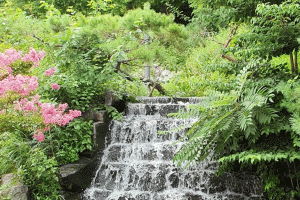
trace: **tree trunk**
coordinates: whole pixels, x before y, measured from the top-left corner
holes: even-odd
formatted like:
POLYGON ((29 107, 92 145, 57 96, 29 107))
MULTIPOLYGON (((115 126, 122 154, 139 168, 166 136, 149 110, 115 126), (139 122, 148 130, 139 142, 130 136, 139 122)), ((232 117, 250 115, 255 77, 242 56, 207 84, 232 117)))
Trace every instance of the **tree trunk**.
POLYGON ((294 68, 293 55, 291 51, 290 53, 290 57, 291 69, 292 73, 294 73, 294 68))
POLYGON ((295 73, 298 73, 298 69, 297 56, 298 48, 296 48, 294 52, 294 65, 295 73))

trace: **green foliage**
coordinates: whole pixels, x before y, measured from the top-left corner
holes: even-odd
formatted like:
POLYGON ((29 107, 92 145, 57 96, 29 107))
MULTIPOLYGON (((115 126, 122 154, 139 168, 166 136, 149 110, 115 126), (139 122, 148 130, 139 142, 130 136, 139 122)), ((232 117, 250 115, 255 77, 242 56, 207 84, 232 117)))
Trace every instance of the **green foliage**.
POLYGON ((14 76, 19 75, 17 74, 26 75, 32 75, 32 73, 29 73, 29 70, 32 68, 33 64, 34 63, 30 62, 26 61, 27 62, 21 61, 17 61, 15 62, 10 64, 10 66, 12 70, 14 76))
POLYGON ((36 142, 25 139, 23 133, 18 130, 14 132, 1 132, 0 139, 0 174, 13 173, 18 173, 24 184, 28 186, 32 196, 31 199, 59 199, 58 191, 62 188, 60 188, 58 176, 57 162, 53 156, 53 158, 49 158, 43 153, 43 149, 38 148, 36 142))
POLYGON ((0 170, 0 174, 4 174, 17 171, 18 167, 24 165, 27 159, 30 155, 29 153, 31 148, 30 144, 27 143, 22 139, 21 135, 22 133, 18 131, 14 132, 16 133, 2 132, 1 131, 0 140, 0 170))
POLYGON ((92 121, 86 122, 81 119, 75 119, 64 127, 56 127, 51 130, 50 135, 43 144, 44 146, 44 151, 51 155, 54 155, 57 161, 60 165, 71 163, 79 159, 79 154, 86 150, 92 150, 92 141, 91 137, 92 133, 92 121))
POLYGON ((207 95, 210 91, 217 90, 224 91, 228 91, 228 92, 233 89, 233 85, 231 84, 235 78, 235 76, 233 75, 226 76, 224 73, 220 73, 219 71, 216 71, 211 73, 191 74, 189 75, 180 73, 180 72, 167 82, 168 83, 163 84, 163 87, 168 91, 169 95, 182 96, 190 97, 193 96, 203 96, 207 95))
POLYGON ((257 139, 257 134, 259 131, 255 121, 257 121, 262 124, 269 123, 277 117, 276 110, 271 108, 267 105, 267 101, 271 101, 272 93, 262 88, 254 88, 250 89, 242 87, 246 80, 245 75, 241 77, 239 84, 241 87, 237 90, 233 90, 228 94, 224 93, 218 94, 208 100, 204 100, 200 104, 193 107, 186 112, 179 112, 177 117, 195 117, 195 115, 199 118, 198 122, 190 129, 182 139, 188 138, 188 143, 181 148, 174 158, 179 164, 186 160, 189 162, 187 166, 194 160, 200 162, 205 159, 208 154, 209 150, 213 150, 217 154, 222 152, 227 142, 232 144, 229 151, 235 151, 239 147, 237 142, 243 138, 248 139, 250 144, 255 142, 257 139), (199 143, 202 143, 201 147, 197 147, 199 143), (267 115, 264 114, 265 111, 267 115))
MULTIPOLYGON (((39 92, 44 100, 59 103, 67 102, 71 109, 79 109, 85 111, 95 108, 103 107, 105 91, 111 90, 119 96, 147 95, 148 91, 142 81, 145 65, 151 65, 151 77, 163 86, 169 96, 207 96, 200 104, 189 108, 187 112, 180 111, 176 116, 186 118, 197 116, 199 119, 182 139, 188 141, 174 158, 179 164, 203 160, 211 150, 215 151, 215 156, 221 162, 220 171, 244 167, 256 171, 264 181, 266 194, 271 199, 286 199, 300 194, 298 184, 299 172, 291 166, 298 164, 299 160, 300 135, 299 86, 297 74, 291 68, 289 53, 297 54, 299 43, 299 1, 223 0, 189 0, 194 10, 194 18, 189 25, 185 26, 174 23, 174 15, 184 17, 183 6, 188 2, 175 0, 151 1, 144 5, 145 1, 120 0, 88 1, 77 0, 72 2, 59 0, 40 2, 35 0, 29 1, 8 1, 0 13, 0 50, 12 47, 24 51, 30 47, 46 49, 47 55, 42 68, 36 68, 30 73, 38 75, 41 82, 39 92), (45 70, 51 67, 56 67, 56 73, 50 77, 42 77, 45 70), (51 90, 50 83, 60 84, 60 90, 51 90), (288 173, 281 174, 277 172, 283 165, 288 173), (160 77, 163 70, 169 74, 167 78, 160 77), (224 59, 224 55, 233 58, 236 62, 224 59), (235 36, 231 31, 238 26, 235 36), (117 72, 116 67, 125 73, 117 72), (296 79, 288 81, 292 76, 296 79)), ((79 120, 65 127, 57 127, 46 140, 48 147, 40 146, 44 155, 55 156, 46 160, 45 156, 34 153, 39 159, 27 161, 34 165, 42 160, 54 169, 56 165, 51 159, 57 160, 60 164, 75 161, 82 150, 91 148, 90 123, 79 120)), ((28 138, 30 131, 39 121, 35 120, 32 126, 20 116, 13 113, 0 120, 0 132, 15 133, 18 129, 24 140, 28 138), (6 125, 9 120, 13 126, 6 125), (29 129, 23 129, 25 124, 29 129)), ((120 118, 121 114, 112 107, 107 108, 112 118, 120 118)), ((27 65, 12 66, 21 73, 25 73, 27 65)), ((42 187, 34 193, 42 196, 48 192, 42 187)), ((12 139, 4 151, 13 151, 12 139)), ((5 170, 13 170, 14 163, 10 162, 5 170)), ((5 102, 1 100, 2 105, 14 101, 13 97, 5 102)), ((17 153, 15 158, 28 159, 17 153)), ((48 173, 44 180, 55 175, 48 173)), ((41 181, 34 177, 32 183, 41 181)), ((55 188, 55 182, 51 182, 51 187, 55 188)), ((153 95, 159 95, 155 90, 153 95)))
POLYGON ((112 106, 108 106, 107 105, 106 110, 110 118, 112 118, 112 120, 116 120, 123 121, 122 114, 123 113, 119 113, 116 108, 115 108, 112 106))
POLYGON ((196 21, 201 23, 202 28, 205 28, 206 30, 215 32, 222 28, 227 27, 230 22, 249 22, 252 17, 256 15, 255 10, 258 4, 265 2, 271 4, 279 4, 285 0, 269 0, 265 1, 259 0, 212 0, 208 1, 204 0, 189 0, 189 1, 194 9, 195 19, 196 21))
POLYGON ((138 8, 139 9, 129 11, 124 17, 123 22, 123 26, 127 27, 130 30, 135 30, 138 28, 143 30, 152 29, 157 30, 159 27, 166 26, 172 23, 174 19, 173 15, 169 15, 169 16, 163 14, 159 14, 157 13, 153 10, 142 9, 138 8))
POLYGON ((61 188, 59 183, 58 172, 59 174, 57 161, 53 158, 49 158, 43 153, 42 149, 36 148, 31 151, 29 156, 25 164, 20 167, 18 174, 24 177, 23 181, 25 185, 27 185, 32 194, 31 198, 39 200, 42 199, 52 200, 55 199, 62 199, 59 194, 59 191, 61 188))

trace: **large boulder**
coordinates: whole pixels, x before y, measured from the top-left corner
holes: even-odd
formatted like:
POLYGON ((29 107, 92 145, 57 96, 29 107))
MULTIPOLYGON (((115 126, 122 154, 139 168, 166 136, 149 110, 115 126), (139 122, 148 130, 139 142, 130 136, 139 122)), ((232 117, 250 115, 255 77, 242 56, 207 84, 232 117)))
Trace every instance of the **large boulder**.
POLYGON ((81 192, 89 186, 95 174, 95 169, 97 166, 97 159, 95 158, 82 158, 77 161, 73 163, 64 165, 65 166, 60 167, 60 171, 61 179, 60 183, 63 189, 67 191, 74 192, 81 192))
POLYGON ((1 182, 1 186, 2 190, 0 192, 0 199, 4 199, 8 198, 12 200, 27 200, 27 196, 28 188, 27 186, 22 184, 22 183, 15 174, 11 173, 7 174, 2 175, 1 182))

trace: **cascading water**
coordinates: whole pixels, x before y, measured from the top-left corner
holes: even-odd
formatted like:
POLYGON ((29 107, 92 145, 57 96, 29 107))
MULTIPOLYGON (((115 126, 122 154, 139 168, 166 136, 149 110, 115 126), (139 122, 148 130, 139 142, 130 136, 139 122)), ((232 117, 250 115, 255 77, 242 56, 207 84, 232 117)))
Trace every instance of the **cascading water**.
POLYGON ((113 121, 110 126, 110 133, 106 138, 106 146, 101 162, 91 186, 84 193, 84 199, 89 200, 158 200, 215 199, 248 199, 248 196, 259 197, 256 193, 261 194, 256 184, 257 180, 249 181, 249 184, 253 184, 252 191, 248 191, 250 195, 238 194, 229 190, 229 188, 235 188, 226 180, 213 182, 213 173, 217 168, 216 162, 207 160, 198 165, 186 170, 176 166, 172 160, 174 155, 179 149, 182 143, 171 145, 184 135, 186 130, 182 130, 164 135, 158 135, 157 132, 169 130, 182 125, 187 125, 197 119, 192 119, 182 120, 165 117, 169 113, 177 112, 180 109, 192 103, 197 103, 201 100, 197 98, 183 98, 175 100, 168 98, 146 98, 139 98, 140 103, 128 104, 126 114, 123 122, 113 121))

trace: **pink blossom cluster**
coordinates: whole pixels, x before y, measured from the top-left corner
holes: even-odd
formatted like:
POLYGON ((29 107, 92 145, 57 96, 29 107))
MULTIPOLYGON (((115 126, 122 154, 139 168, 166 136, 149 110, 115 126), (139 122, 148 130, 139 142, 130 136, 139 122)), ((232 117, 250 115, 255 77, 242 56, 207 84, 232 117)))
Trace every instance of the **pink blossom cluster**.
MULTIPOLYGON (((46 125, 52 125, 58 124, 56 125, 62 126, 67 124, 75 118, 81 116, 81 111, 75 110, 69 110, 69 113, 64 113, 68 105, 67 103, 61 104, 60 103, 57 109, 54 104, 44 103, 39 102, 39 95, 35 95, 30 101, 26 98, 25 98, 20 101, 15 101, 14 104, 14 109, 18 111, 22 111, 26 112, 23 114, 27 115, 28 112, 34 112, 39 114, 43 117, 45 126, 46 125)), ((43 132, 44 132, 50 129, 50 127, 49 126, 43 130, 39 129, 38 131, 38 135, 34 135, 34 138, 37 138, 40 142, 44 140, 45 139, 41 139, 44 138, 43 132)))
POLYGON ((32 48, 30 48, 30 50, 28 54, 25 54, 23 58, 21 59, 24 61, 32 61, 36 67, 39 65, 38 62, 43 59, 45 55, 45 51, 40 51, 39 53, 35 53, 37 52, 32 48))
POLYGON ((51 68, 47 70, 46 70, 44 74, 46 76, 52 76, 54 74, 55 70, 55 68, 51 68))
MULTIPOLYGON (((4 95, 9 91, 13 91, 18 93, 22 95, 22 99, 14 102, 14 110, 24 112, 25 117, 30 112, 34 114, 40 115, 44 119, 44 123, 40 126, 46 128, 42 129, 38 128, 34 134, 33 137, 41 142, 45 139, 43 132, 50 130, 50 126, 57 124, 60 126, 65 125, 71 121, 76 117, 81 116, 81 112, 77 110, 69 110, 69 113, 64 113, 68 105, 69 104, 60 104, 57 109, 54 105, 47 103, 41 103, 39 100, 39 95, 35 95, 30 101, 24 96, 29 96, 31 92, 36 90, 38 86, 38 78, 33 76, 24 76, 20 75, 14 76, 12 74, 12 69, 8 65, 16 60, 20 59, 23 61, 32 61, 34 64, 34 66, 38 66, 39 60, 43 59, 45 55, 45 51, 41 51, 38 53, 31 47, 29 53, 22 58, 21 53, 13 49, 6 50, 4 54, 0 53, 0 98, 8 98, 4 95), (9 76, 2 80, 1 79, 8 72, 9 76)), ((45 73, 46 76, 50 76, 54 74, 56 68, 49 68, 45 73)), ((53 89, 59 89, 59 85, 55 83, 51 85, 53 89)), ((0 110, 0 114, 5 114, 4 110, 0 110)))
POLYGON ((60 87, 58 84, 54 83, 51 84, 52 89, 58 90, 60 87))
POLYGON ((81 116, 81 112, 77 110, 69 110, 69 113, 67 114, 63 114, 68 105, 66 103, 64 104, 59 105, 58 109, 52 104, 45 103, 41 105, 42 108, 41 113, 42 111, 42 116, 45 120, 44 123, 47 124, 57 124, 60 126, 65 125, 71 121, 76 117, 77 117, 81 116))
POLYGON ((34 138, 35 138, 40 142, 44 141, 45 137, 43 133, 43 130, 38 130, 38 132, 37 130, 38 134, 34 134, 33 137, 34 138))
POLYGON ((16 60, 20 59, 22 58, 21 53, 16 51, 17 50, 11 49, 7 49, 4 54, 2 53, 0 53, 0 78, 4 76, 6 73, 11 74, 12 74, 12 70, 8 65, 16 60))
POLYGON ((21 53, 17 51, 14 49, 9 49, 4 52, 6 53, 0 53, 0 77, 1 77, 7 72, 10 74, 12 74, 12 70, 9 66, 9 65, 17 60, 28 61, 29 61, 33 62, 35 67, 39 66, 38 65, 38 62, 43 59, 45 55, 45 51, 39 51, 39 53, 35 53, 37 52, 32 48, 30 48, 29 53, 24 55, 24 57, 22 57, 21 53))
POLYGON ((0 97, 4 98, 5 95, 7 91, 14 91, 18 93, 23 97, 29 95, 31 91, 35 91, 37 89, 38 85, 38 78, 34 76, 26 76, 18 75, 14 77, 14 76, 11 75, 1 81, 0 82, 0 97))
POLYGON ((22 57, 21 53, 17 51, 14 49, 9 49, 7 50, 6 50, 4 54, 2 53, 0 53, 0 67, 7 66, 11 63, 15 61, 15 60, 22 59, 22 57))

